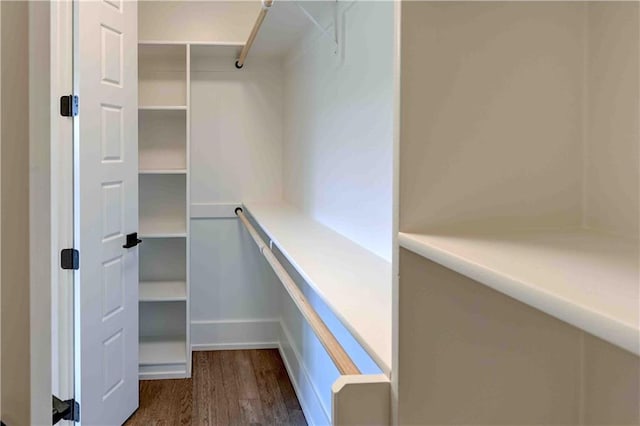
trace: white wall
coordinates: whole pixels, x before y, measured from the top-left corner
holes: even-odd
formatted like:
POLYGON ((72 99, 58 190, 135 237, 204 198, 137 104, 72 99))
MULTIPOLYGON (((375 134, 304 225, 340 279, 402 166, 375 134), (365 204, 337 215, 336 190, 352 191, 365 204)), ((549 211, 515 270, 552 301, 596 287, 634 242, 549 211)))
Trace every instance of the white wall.
POLYGON ((410 2, 402 7, 402 108, 400 174, 400 229, 406 232, 430 229, 506 229, 574 227, 580 224, 581 194, 581 151, 583 95, 584 31, 585 24, 584 5, 578 2, 473 3, 410 2))
POLYGON ((285 69, 284 176, 284 198, 321 222, 389 261, 391 257, 392 212, 393 28, 393 2, 352 2, 340 2, 345 31, 340 42, 340 55, 334 56, 327 38, 319 38, 319 31, 313 27, 301 56, 291 58, 285 69))
POLYGON ((215 41, 244 42, 260 9, 260 2, 252 0, 230 1, 139 1, 139 39, 144 40, 196 41, 215 41))
POLYGON ((214 57, 214 52, 192 48, 191 99, 191 199, 206 215, 191 221, 191 298, 192 344, 195 349, 216 349, 276 346, 279 336, 279 294, 280 284, 233 213, 233 208, 227 208, 228 217, 216 217, 217 205, 236 205, 249 200, 272 200, 281 198, 282 177, 282 77, 279 65, 274 63, 249 64, 241 71, 236 70, 231 59, 214 57), (206 211, 213 212, 207 217, 206 211))
POLYGON ((621 3, 615 2, 591 2, 587 9, 588 24, 586 82, 587 110, 583 119, 587 124, 585 128, 585 172, 583 186, 585 200, 583 225, 597 230, 639 239, 640 227, 640 176, 639 155, 640 125, 638 121, 640 114, 640 94, 638 41, 640 37, 640 5, 636 2, 621 3))
POLYGON ((205 49, 192 48, 191 95, 191 202, 197 204, 279 200, 282 196, 282 93, 283 79, 281 69, 277 63, 258 63, 254 61, 241 71, 235 69, 233 60, 229 58, 215 58, 212 51, 205 49))
POLYGON ((29 278, 30 352, 31 424, 36 425, 46 424, 52 420, 50 408, 52 387, 51 381, 52 373, 52 343, 51 334, 52 330, 51 299, 52 260, 57 264, 57 256, 52 256, 51 234, 51 134, 52 104, 58 106, 57 98, 52 100, 51 81, 51 64, 50 33, 51 11, 49 2, 29 2, 29 18, 28 22, 29 36, 29 139, 28 165, 29 175, 29 278))
POLYGON ((30 352, 29 331, 29 225, 28 221, 29 203, 29 179, 28 174, 29 152, 28 55, 28 2, 0 2, 2 10, 2 70, 0 74, 3 88, 1 104, 2 122, 2 204, 3 208, 1 225, 3 242, 2 259, 2 306, 0 310, 3 319, 2 342, 2 419, 8 424, 20 424, 30 419, 30 371, 28 357, 30 352))

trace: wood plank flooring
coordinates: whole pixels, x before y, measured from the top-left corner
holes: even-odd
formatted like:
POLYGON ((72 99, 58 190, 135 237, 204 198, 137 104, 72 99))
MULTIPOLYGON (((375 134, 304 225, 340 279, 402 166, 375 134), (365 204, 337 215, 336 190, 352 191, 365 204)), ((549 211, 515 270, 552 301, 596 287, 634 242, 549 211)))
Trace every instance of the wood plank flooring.
POLYGON ((307 424, 281 358, 277 350, 253 350, 193 352, 193 364, 192 379, 140 381, 140 406, 136 413, 127 421, 126 426, 143 425, 147 426, 200 425, 287 425, 303 426, 307 424))

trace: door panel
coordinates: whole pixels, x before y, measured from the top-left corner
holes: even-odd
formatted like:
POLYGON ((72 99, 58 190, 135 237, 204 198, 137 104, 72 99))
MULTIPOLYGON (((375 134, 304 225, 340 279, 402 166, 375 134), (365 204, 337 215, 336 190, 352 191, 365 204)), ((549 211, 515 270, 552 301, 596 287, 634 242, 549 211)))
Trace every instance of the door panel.
POLYGON ((137 137, 137 3, 130 0, 76 1, 75 75, 80 104, 77 120, 76 157, 76 245, 80 250, 80 269, 76 278, 79 325, 76 335, 77 364, 76 371, 77 396, 81 405, 81 422, 86 425, 120 425, 138 408, 138 248, 124 248, 126 234, 137 231, 138 224, 137 137))

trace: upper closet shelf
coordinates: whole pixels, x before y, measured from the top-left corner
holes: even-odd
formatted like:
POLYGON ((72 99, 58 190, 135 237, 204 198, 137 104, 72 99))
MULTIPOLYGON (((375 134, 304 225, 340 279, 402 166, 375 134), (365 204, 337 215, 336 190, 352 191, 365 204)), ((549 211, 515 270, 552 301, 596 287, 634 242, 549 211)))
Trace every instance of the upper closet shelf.
POLYGON ((550 230, 507 233, 501 234, 454 234, 430 235, 406 233, 399 233, 400 246, 538 309, 636 354, 640 354, 640 282, 638 241, 617 238, 586 230, 564 231, 550 230))
POLYGON ((264 205, 251 203, 245 206, 250 214, 290 263, 328 306, 382 370, 389 375, 391 363, 391 265, 383 259, 325 226, 285 204, 276 204, 264 205))

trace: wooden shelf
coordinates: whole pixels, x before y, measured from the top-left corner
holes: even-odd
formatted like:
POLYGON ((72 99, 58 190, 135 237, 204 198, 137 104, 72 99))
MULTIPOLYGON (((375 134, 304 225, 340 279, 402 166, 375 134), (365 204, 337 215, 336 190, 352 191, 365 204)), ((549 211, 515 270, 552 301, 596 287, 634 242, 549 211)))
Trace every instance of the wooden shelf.
POLYGON ((274 204, 268 205, 250 204, 245 206, 247 210, 290 263, 333 312, 385 374, 389 374, 391 365, 392 338, 391 329, 392 307, 391 286, 392 276, 390 263, 355 243, 286 204, 274 204))
POLYGON ((571 324, 601 338, 640 355, 640 304, 639 241, 627 240, 585 230, 538 230, 495 234, 423 234, 399 233, 400 246, 571 324))
POLYGON ((180 301, 186 301, 186 283, 183 281, 141 281, 139 291, 139 300, 142 302, 157 302, 180 301))
POLYGON ((164 337, 141 337, 139 348, 139 362, 140 366, 153 365, 180 364, 186 364, 186 343, 184 337, 174 337, 170 338, 164 337))

